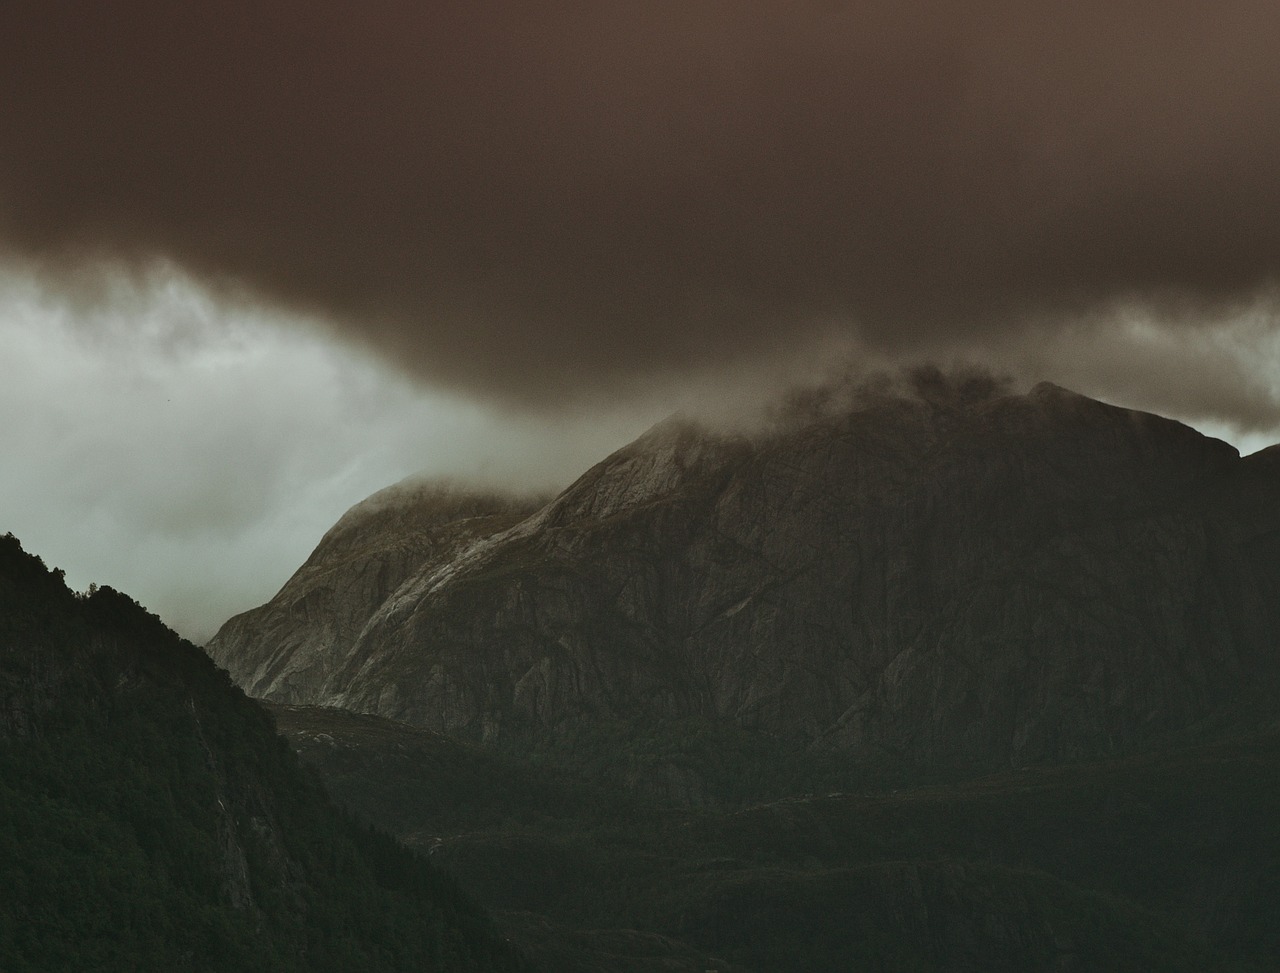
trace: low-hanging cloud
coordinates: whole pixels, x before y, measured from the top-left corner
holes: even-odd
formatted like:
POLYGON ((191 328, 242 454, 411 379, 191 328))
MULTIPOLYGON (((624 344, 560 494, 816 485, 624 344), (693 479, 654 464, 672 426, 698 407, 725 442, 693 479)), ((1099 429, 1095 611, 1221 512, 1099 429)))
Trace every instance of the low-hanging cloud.
POLYGON ((618 392, 733 359, 762 358, 838 326, 877 354, 1023 342, 1122 301, 1140 306, 1166 331, 1211 328, 1280 274, 1280 74, 1274 66, 1280 11, 1270 0, 859 2, 768 0, 645 3, 373 0, 356 8, 332 0, 184 3, 135 0, 101 4, 9 0, 0 10, 0 238, 8 249, 72 273, 84 258, 172 259, 209 282, 321 317, 421 376, 476 395, 541 406, 608 390, 618 392))
POLYGON ((12 532, 80 588, 99 582, 128 592, 189 638, 203 642, 228 616, 262 602, 285 581, 346 508, 407 475, 418 474, 525 494, 557 488, 654 420, 654 413, 562 418, 554 428, 452 396, 421 390, 370 356, 353 355, 293 319, 227 307, 183 275, 156 267, 145 281, 116 276, 101 286, 92 311, 42 287, 21 269, 0 268, 0 533, 12 532))

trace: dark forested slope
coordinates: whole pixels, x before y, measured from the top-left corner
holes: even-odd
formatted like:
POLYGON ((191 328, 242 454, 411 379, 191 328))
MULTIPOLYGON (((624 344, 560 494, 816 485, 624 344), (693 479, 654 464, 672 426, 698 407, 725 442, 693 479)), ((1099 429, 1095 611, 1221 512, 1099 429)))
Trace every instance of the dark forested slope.
POLYGON ((547 968, 572 973, 661 973, 672 970, 808 973, 813 970, 955 973, 1112 970, 1260 973, 1280 963, 1280 724, 1213 742, 1105 761, 1014 771, 944 784, 824 792, 731 809, 680 809, 541 769, 430 731, 330 708, 272 706, 281 727, 307 762, 318 769, 336 800, 392 831, 448 867, 547 968))
POLYGON ((105 586, 79 596, 8 534, 0 540, 0 968, 9 973, 56 970, 250 970, 407 971, 520 970, 526 965, 450 881, 386 836, 341 815, 275 732, 272 717, 242 694, 197 648, 181 640, 127 597, 105 586))

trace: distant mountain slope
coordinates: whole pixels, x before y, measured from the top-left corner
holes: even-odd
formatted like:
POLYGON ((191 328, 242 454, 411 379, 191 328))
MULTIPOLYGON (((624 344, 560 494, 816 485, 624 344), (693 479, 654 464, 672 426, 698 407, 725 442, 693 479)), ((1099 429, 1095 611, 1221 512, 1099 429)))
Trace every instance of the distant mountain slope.
POLYGON ((105 587, 82 596, 67 590, 61 578, 7 535, 0 539, 0 968, 9 973, 61 970, 320 971, 516 971, 528 968, 452 883, 388 838, 342 817, 275 732, 271 717, 247 698, 195 647, 181 640, 127 597, 105 587))
POLYGON ((445 563, 473 542, 519 522, 538 505, 535 501, 467 491, 445 484, 408 480, 378 492, 352 508, 328 531, 310 557, 268 604, 231 619, 218 633, 215 657, 251 695, 288 702, 312 699, 333 671, 343 665, 371 615, 408 578, 431 565, 445 563))
MULTIPOLYGON (((364 628, 322 681, 302 693, 247 683, 270 698, 337 705, 514 747, 554 747, 614 722, 634 728, 681 720, 726 725, 879 764, 977 768, 1072 760, 1127 750, 1248 702, 1275 681, 1280 596, 1280 475, 1267 456, 1241 460, 1234 449, 1170 420, 1105 405, 1047 384, 1018 396, 981 384, 950 383, 925 375, 909 394, 867 395, 754 439, 713 435, 677 421, 666 423, 594 467, 555 500, 517 525, 460 543, 448 556, 427 559, 388 595, 360 601, 364 628)), ((288 647, 323 643, 325 620, 296 614, 281 628, 254 627, 238 620, 208 645, 215 658, 251 671, 288 655, 288 647)), ((283 618, 279 597, 265 609, 283 618)))

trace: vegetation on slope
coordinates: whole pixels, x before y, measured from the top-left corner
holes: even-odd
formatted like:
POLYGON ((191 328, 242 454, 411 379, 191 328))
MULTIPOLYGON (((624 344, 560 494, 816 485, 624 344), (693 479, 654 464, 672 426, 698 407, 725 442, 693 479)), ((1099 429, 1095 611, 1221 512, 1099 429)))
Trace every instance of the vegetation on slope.
POLYGON ((332 709, 276 707, 279 726, 320 773, 336 799, 422 848, 450 870, 545 964, 565 971, 699 969, 784 973, 814 970, 1266 970, 1280 961, 1280 782, 1280 731, 1253 731, 1193 745, 1106 762, 1017 771, 978 779, 887 787, 872 780, 850 791, 694 810, 595 784, 400 724, 332 709))
POLYGON ((9 973, 55 970, 516 971, 528 967, 451 880, 385 835, 337 811, 275 731, 273 721, 195 647, 181 640, 126 596, 104 586, 78 596, 10 535, 0 538, 0 968, 9 973))

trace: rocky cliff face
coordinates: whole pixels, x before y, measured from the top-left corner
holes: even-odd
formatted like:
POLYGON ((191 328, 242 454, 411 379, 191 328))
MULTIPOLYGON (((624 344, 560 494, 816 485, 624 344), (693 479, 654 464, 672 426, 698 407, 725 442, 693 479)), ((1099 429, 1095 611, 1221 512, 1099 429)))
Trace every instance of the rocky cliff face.
POLYGON ((600 463, 549 504, 522 521, 436 521, 445 542, 417 546, 382 583, 368 580, 402 536, 393 527, 366 532, 351 524, 352 555, 338 557, 330 535, 291 584, 266 607, 230 622, 208 648, 252 692, 284 701, 330 703, 484 740, 544 738, 593 721, 705 717, 869 759, 932 765, 1002 765, 1071 759, 1121 750, 1211 715, 1272 674, 1280 585, 1280 468, 1267 453, 1241 460, 1233 448, 1169 420, 1115 408, 1045 384, 1025 395, 920 385, 911 395, 862 396, 849 408, 810 417, 755 439, 717 436, 671 421, 600 463), (307 572, 325 580, 328 601, 304 608, 307 572))
POLYGON ((329 530, 311 556, 268 604, 233 618, 219 632, 211 650, 217 660, 249 694, 289 703, 316 699, 328 677, 345 662, 371 615, 411 576, 436 564, 447 563, 477 540, 513 525, 538 505, 534 501, 464 491, 448 485, 406 481, 376 493, 350 510, 329 530))

